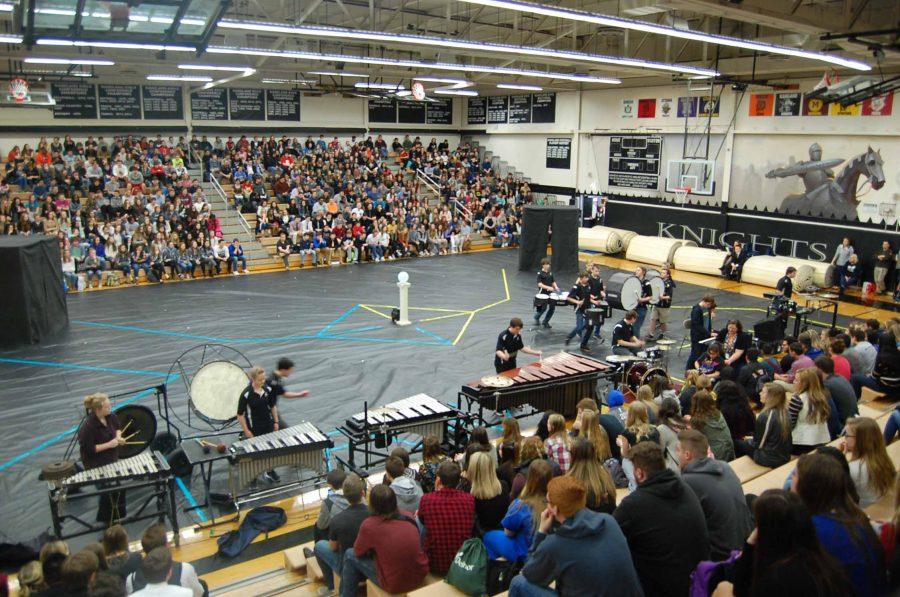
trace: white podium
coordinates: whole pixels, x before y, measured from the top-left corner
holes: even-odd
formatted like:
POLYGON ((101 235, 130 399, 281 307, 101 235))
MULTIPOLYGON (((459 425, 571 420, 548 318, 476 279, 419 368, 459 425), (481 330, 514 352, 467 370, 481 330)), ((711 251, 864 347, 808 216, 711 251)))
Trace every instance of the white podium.
POLYGON ((398 282, 397 286, 399 290, 399 306, 400 314, 399 319, 396 323, 396 325, 403 326, 407 326, 411 324, 409 317, 409 302, 408 298, 410 283, 405 281, 403 282, 398 282))

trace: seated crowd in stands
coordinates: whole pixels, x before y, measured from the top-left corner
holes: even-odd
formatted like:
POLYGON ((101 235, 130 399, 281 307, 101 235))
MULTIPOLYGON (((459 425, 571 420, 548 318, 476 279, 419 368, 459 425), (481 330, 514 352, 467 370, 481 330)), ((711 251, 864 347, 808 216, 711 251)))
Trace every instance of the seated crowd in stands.
POLYGON ((317 141, 258 137, 208 141, 206 137, 176 140, 158 135, 154 138, 129 136, 106 140, 103 136, 76 142, 70 137, 39 140, 36 151, 26 144, 9 151, 0 184, 0 234, 57 234, 60 244, 64 277, 69 288, 75 288, 82 274, 87 286, 98 286, 106 271, 120 273, 125 282, 137 283, 141 270, 149 281, 247 272, 247 259, 239 240, 224 238, 222 227, 197 180, 188 171, 192 157, 204 163, 206 174, 234 187, 233 201, 244 211, 257 212, 257 233, 283 236, 276 252, 286 261, 291 252, 311 257, 311 264, 331 265, 332 259, 346 262, 459 252, 467 248, 470 233, 486 230, 500 247, 518 244, 520 205, 530 192, 528 185, 494 177, 489 164, 478 163, 477 151, 466 145, 451 151, 448 144, 432 141, 426 149, 419 140, 396 141, 403 169, 396 173, 386 167, 387 149, 383 139, 317 141), (430 207, 422 197, 416 169, 440 185, 441 203, 430 207))

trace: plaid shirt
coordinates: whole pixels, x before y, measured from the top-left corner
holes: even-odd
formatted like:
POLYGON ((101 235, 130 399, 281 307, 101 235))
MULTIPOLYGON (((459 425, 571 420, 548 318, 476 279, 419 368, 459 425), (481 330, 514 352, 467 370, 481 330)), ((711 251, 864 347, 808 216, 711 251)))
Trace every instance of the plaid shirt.
POLYGON ((425 527, 425 549, 432 572, 442 576, 446 574, 456 554, 465 540, 471 538, 474 524, 475 502, 471 494, 459 490, 444 487, 437 491, 423 495, 418 511, 418 518, 425 527))
POLYGON ((566 474, 571 466, 572 460, 571 455, 567 447, 565 438, 560 435, 549 437, 545 442, 545 446, 549 457, 556 462, 560 467, 562 474, 566 474))

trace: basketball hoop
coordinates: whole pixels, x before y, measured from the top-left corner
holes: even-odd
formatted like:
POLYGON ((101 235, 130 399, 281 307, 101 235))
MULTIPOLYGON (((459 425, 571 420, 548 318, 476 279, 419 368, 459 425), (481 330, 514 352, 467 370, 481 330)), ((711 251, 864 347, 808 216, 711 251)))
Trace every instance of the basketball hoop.
POLYGON ((687 197, 691 192, 692 188, 688 186, 689 187, 674 187, 673 192, 675 196, 675 202, 682 205, 686 203, 687 197))
POLYGON ((29 93, 28 95, 29 87, 27 81, 21 78, 15 78, 10 80, 8 86, 8 93, 7 100, 17 103, 24 103, 29 100, 29 93))

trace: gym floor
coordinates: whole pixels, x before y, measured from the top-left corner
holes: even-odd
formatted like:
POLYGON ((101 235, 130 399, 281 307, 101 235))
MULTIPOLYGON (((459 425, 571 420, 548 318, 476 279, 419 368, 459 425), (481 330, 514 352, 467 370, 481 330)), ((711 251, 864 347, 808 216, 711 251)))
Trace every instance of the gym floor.
MULTIPOLYGON (((113 404, 138 403, 157 410, 152 386, 168 382, 173 391, 170 406, 174 415, 185 420, 189 409, 174 363, 183 352, 205 344, 222 344, 241 352, 249 363, 271 369, 279 357, 290 357, 297 365, 288 390, 310 389, 310 398, 280 401, 280 409, 290 424, 306 420, 335 437, 335 427, 362 409, 365 400, 372 407, 423 392, 454 405, 461 384, 491 373, 495 339, 514 315, 531 324, 535 272, 518 272, 518 252, 502 250, 463 255, 325 269, 271 273, 69 295, 70 330, 51 343, 0 352, 0 382, 5 410, 0 447, 0 527, 6 541, 28 540, 51 526, 46 484, 37 479, 42 467, 61 458, 82 413, 81 401, 88 393, 131 394, 113 404), (401 270, 410 273, 411 326, 401 328, 390 323, 390 310, 397 301, 396 278, 401 270)), ((670 337, 681 340, 680 322, 704 293, 714 292, 719 306, 716 327, 731 318, 741 319, 746 328, 764 318, 767 301, 761 297, 762 289, 678 271, 670 337)), ((525 328, 523 341, 549 355, 565 348, 564 337, 575 323, 571 309, 558 308, 550 330, 525 328)), ((203 495, 198 469, 192 482, 179 488, 177 499, 184 506, 203 495)), ((617 259, 581 254, 603 264, 603 278, 631 264, 617 259)), ((846 304, 837 325, 847 325, 849 317, 872 316, 872 309, 846 304)), ((622 312, 617 311, 604 327, 605 342, 591 354, 601 358, 609 353, 608 335, 622 312)), ((227 482, 226 464, 220 463, 215 470, 212 491, 222 490, 227 482)), ((214 512, 200 510, 179 516, 184 525, 214 516, 214 512)), ((680 377, 686 354, 671 356, 671 374, 680 377)), ((567 276, 557 282, 565 289, 573 282, 567 276)), ((128 531, 139 537, 143 522, 128 531)), ((186 435, 197 434, 174 419, 186 435)), ((533 357, 521 355, 519 364, 529 363, 533 357)))

